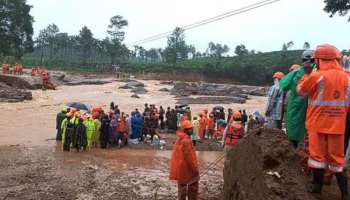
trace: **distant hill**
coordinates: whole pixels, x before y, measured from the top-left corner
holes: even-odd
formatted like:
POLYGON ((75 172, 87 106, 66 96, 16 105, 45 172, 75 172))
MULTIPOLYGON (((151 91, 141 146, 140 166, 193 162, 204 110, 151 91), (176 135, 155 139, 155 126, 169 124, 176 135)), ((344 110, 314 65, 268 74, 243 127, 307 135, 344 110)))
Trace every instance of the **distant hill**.
POLYGON ((184 71, 193 72, 197 72, 215 78, 230 79, 241 83, 262 85, 271 83, 273 72, 280 71, 287 73, 289 68, 292 64, 300 63, 303 50, 294 50, 292 51, 278 51, 248 55, 244 56, 224 57, 218 58, 212 57, 198 58, 182 61, 176 64, 160 63, 139 63, 141 62, 130 63, 123 69, 129 72, 155 72, 153 73, 162 72, 184 71))

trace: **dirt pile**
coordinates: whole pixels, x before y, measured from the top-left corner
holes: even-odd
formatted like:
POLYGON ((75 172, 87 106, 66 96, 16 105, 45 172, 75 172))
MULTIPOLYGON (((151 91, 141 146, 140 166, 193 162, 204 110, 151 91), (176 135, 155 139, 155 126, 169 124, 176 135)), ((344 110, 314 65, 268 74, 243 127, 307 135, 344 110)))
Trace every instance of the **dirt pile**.
POLYGON ((145 87, 144 83, 134 80, 132 80, 128 81, 125 85, 119 87, 119 89, 130 89, 131 92, 135 94, 133 95, 147 94, 148 92, 145 88, 145 87))
POLYGON ((176 82, 172 85, 174 85, 173 89, 170 91, 172 95, 181 96, 197 95, 216 96, 225 96, 238 97, 247 99, 249 94, 250 95, 261 96, 265 96, 267 91, 267 88, 263 87, 247 86, 243 86, 227 84, 217 84, 201 82, 176 82))
POLYGON ((225 163, 224 176, 224 194, 226 200, 284 200, 305 200, 314 199, 311 195, 306 192, 307 177, 302 173, 301 164, 301 159, 288 140, 285 134, 278 130, 274 130, 261 128, 251 132, 248 137, 243 140, 241 144, 235 146, 229 153, 228 159, 225 163))

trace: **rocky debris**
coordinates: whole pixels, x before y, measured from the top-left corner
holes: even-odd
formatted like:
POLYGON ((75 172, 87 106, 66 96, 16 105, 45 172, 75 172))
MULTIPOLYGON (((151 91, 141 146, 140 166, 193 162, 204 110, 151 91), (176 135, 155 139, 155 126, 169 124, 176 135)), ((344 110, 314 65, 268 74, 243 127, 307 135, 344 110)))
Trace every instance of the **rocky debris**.
POLYGON ((130 97, 135 98, 139 98, 141 97, 136 94, 134 94, 130 97))
POLYGON ((124 85, 119 87, 119 89, 131 89, 131 93, 132 92, 136 94, 146 94, 148 91, 144 88, 145 86, 143 83, 135 80, 132 80, 128 82, 124 85))
POLYGON ((148 92, 145 88, 141 87, 137 87, 132 89, 131 88, 131 92, 135 93, 136 94, 146 94, 148 92))
POLYGON ((5 84, 0 82, 0 102, 10 102, 8 103, 21 102, 27 100, 32 100, 32 93, 28 91, 23 90, 14 88, 9 86, 5 84))
POLYGON ((73 86, 80 85, 102 85, 110 83, 112 83, 112 81, 106 80, 99 80, 95 79, 92 79, 88 80, 82 80, 74 81, 66 82, 65 85, 73 86))
POLYGON ((33 77, 24 75, 20 76, 10 75, 6 75, 0 74, 0 82, 1 82, 11 87, 13 87, 19 89, 28 89, 32 90, 37 89, 41 89, 42 85, 42 81, 41 81, 40 77, 33 77))
POLYGON ((245 98, 237 97, 214 97, 210 96, 208 97, 200 97, 190 98, 192 97, 178 98, 177 100, 177 104, 230 104, 234 103, 243 104, 247 101, 246 100, 245 98))
POLYGON ((160 84, 163 85, 174 85, 174 81, 161 81, 160 84))
POLYGON ((224 175, 224 199, 245 200, 294 200, 315 199, 306 191, 307 177, 302 173, 301 158, 292 146, 284 132, 274 129, 259 128, 248 133, 248 136, 239 144, 234 146, 232 150, 228 152, 228 158, 225 162, 224 175))
POLYGON ((167 88, 162 88, 158 91, 164 92, 168 92, 171 91, 167 88))
POLYGON ((267 89, 263 87, 245 86, 234 85, 228 84, 218 84, 199 82, 176 82, 174 85, 173 89, 170 90, 171 94, 177 96, 201 95, 214 96, 231 96, 243 98, 247 99, 248 95, 252 95, 265 96, 266 94, 267 89))
POLYGON ((139 87, 145 87, 145 85, 141 82, 134 80, 131 81, 126 83, 125 86, 132 88, 139 87))
POLYGON ((127 85, 122 85, 124 86, 120 86, 119 89, 131 89, 133 88, 127 85))

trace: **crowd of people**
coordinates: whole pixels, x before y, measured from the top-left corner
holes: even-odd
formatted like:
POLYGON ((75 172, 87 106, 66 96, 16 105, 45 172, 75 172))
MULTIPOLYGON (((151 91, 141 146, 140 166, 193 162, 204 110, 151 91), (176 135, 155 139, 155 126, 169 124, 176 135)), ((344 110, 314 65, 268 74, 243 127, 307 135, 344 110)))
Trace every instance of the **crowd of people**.
POLYGON ((349 113, 350 99, 350 95, 349 62, 348 57, 342 55, 338 49, 331 45, 325 44, 317 47, 315 51, 309 50, 303 52, 300 66, 297 64, 291 66, 287 75, 280 72, 276 72, 273 77, 274 81, 274 85, 269 89, 266 115, 268 122, 268 126, 272 128, 282 128, 282 122, 284 121, 286 125, 288 138, 293 146, 297 149, 302 149, 306 158, 304 165, 307 171, 311 171, 313 175, 313 179, 312 184, 308 187, 310 192, 316 196, 321 196, 322 189, 324 184, 331 184, 332 176, 335 176, 342 195, 342 199, 349 199, 345 164, 350 160, 350 150, 349 146, 350 130, 350 117, 349 113))
POLYGON ((8 74, 21 75, 23 72, 23 68, 22 64, 16 63, 12 65, 12 71, 11 69, 11 65, 6 63, 5 63, 3 64, 2 65, 2 70, 3 74, 8 74))
MULTIPOLYGON (((219 141, 224 141, 225 130, 230 120, 235 114, 232 109, 228 109, 227 118, 224 108, 220 106, 215 107, 210 113, 207 109, 195 116, 187 105, 180 105, 173 108, 168 107, 166 110, 161 106, 151 105, 146 104, 142 113, 136 108, 130 115, 120 111, 118 106, 111 102, 109 111, 105 112, 102 108, 96 107, 87 112, 82 111, 74 108, 65 108, 57 114, 56 123, 56 127, 57 131, 56 140, 62 141, 62 146, 64 151, 69 151, 74 147, 77 151, 90 149, 95 147, 108 148, 116 146, 121 147, 127 145, 128 143, 137 144, 141 142, 148 142, 152 144, 159 144, 161 139, 160 131, 165 130, 171 133, 181 130, 185 121, 190 121, 194 126, 194 133, 191 138, 195 146, 197 140, 213 139, 219 141)), ((245 110, 235 112, 242 116, 239 120, 242 125, 243 129, 250 129, 261 122, 258 118, 262 116, 257 113, 248 117, 245 110)))

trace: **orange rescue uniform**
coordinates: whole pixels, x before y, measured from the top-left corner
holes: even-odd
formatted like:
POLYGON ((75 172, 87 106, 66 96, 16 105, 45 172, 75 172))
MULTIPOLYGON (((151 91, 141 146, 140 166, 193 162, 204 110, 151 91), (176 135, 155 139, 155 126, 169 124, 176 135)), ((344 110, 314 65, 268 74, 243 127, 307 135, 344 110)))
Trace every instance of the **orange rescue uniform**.
POLYGON ((190 137, 186 133, 182 131, 177 131, 177 140, 173 146, 173 150, 171 159, 170 164, 170 180, 174 180, 178 182, 179 192, 179 199, 185 200, 187 195, 190 200, 198 200, 198 189, 199 173, 198 164, 196 156, 194 147, 190 137))
POLYGON ((319 70, 303 77, 297 86, 298 93, 303 95, 308 96, 308 106, 306 120, 306 125, 309 135, 309 149, 310 153, 308 163, 309 167, 313 168, 324 169, 328 167, 332 172, 342 172, 344 164, 344 136, 346 120, 346 115, 349 106, 350 90, 350 81, 347 74, 342 69, 339 63, 336 59, 330 60, 319 59, 319 70))

